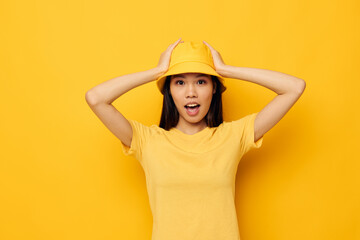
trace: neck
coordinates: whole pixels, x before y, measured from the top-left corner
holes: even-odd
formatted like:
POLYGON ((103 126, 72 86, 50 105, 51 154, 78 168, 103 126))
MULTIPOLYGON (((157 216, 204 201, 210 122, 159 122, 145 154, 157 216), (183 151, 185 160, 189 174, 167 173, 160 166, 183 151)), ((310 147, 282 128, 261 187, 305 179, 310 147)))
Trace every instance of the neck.
POLYGON ((179 122, 175 128, 183 132, 184 133, 191 135, 195 134, 201 131, 207 127, 205 120, 199 121, 201 122, 193 123, 185 121, 181 121, 179 118, 179 122))

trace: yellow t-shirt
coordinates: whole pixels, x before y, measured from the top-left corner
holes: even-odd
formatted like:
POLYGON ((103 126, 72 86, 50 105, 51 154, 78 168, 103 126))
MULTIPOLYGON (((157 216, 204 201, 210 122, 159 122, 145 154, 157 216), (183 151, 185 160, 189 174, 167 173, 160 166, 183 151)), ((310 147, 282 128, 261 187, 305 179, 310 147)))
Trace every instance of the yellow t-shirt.
POLYGON ((146 126, 134 120, 129 120, 133 130, 133 135, 130 148, 121 142, 122 149, 125 155, 132 155, 140 162, 145 174, 150 206, 153 217, 153 223, 152 240, 240 240, 235 205, 235 179, 239 161, 244 154, 254 148, 258 148, 262 145, 263 137, 254 143, 254 123, 257 113, 253 113, 235 121, 224 122, 217 127, 208 127, 193 135, 187 135, 174 127, 168 131, 156 125, 146 126))

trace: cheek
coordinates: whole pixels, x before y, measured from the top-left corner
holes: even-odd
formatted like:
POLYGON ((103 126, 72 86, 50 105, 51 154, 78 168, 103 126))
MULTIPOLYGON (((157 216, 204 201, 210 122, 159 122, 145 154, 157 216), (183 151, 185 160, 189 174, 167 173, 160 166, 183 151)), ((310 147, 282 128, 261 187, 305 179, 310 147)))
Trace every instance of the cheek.
POLYGON ((182 104, 180 99, 179 96, 175 95, 172 94, 172 98, 174 102, 177 107, 180 107, 181 103, 182 104))
POLYGON ((204 99, 205 99, 206 102, 209 106, 211 103, 213 95, 211 91, 210 93, 207 93, 204 99))

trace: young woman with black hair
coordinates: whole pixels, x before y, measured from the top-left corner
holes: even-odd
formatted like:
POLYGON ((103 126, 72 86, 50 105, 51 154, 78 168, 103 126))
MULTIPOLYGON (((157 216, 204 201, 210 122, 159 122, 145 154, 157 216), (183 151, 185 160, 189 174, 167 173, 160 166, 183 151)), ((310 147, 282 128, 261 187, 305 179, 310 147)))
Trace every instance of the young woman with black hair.
POLYGON ((125 75, 109 80, 94 87, 86 93, 86 100, 90 107, 103 123, 120 141, 124 154, 134 156, 144 169, 150 205, 153 216, 153 225, 152 240, 240 240, 235 204, 235 177, 239 161, 249 150, 262 146, 264 134, 279 122, 301 96, 305 88, 305 81, 287 74, 269 70, 231 66, 224 63, 219 53, 206 42, 184 41, 180 38, 162 53, 157 67, 146 71, 125 75), (259 112, 249 114, 235 121, 223 121, 221 96, 226 89, 223 78, 241 79, 261 85, 279 94, 259 112), (147 126, 135 120, 127 119, 112 105, 113 101, 131 89, 154 80, 163 96, 163 108, 159 126, 155 125, 147 126))

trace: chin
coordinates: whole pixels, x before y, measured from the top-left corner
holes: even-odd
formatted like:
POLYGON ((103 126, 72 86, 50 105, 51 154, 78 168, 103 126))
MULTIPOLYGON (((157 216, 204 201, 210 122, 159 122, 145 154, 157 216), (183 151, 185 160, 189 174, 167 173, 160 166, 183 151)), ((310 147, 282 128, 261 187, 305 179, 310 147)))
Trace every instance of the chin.
POLYGON ((204 115, 200 113, 195 116, 190 116, 185 112, 182 116, 182 118, 186 120, 187 122, 194 123, 198 123, 200 122, 205 118, 206 114, 204 114, 204 115))

